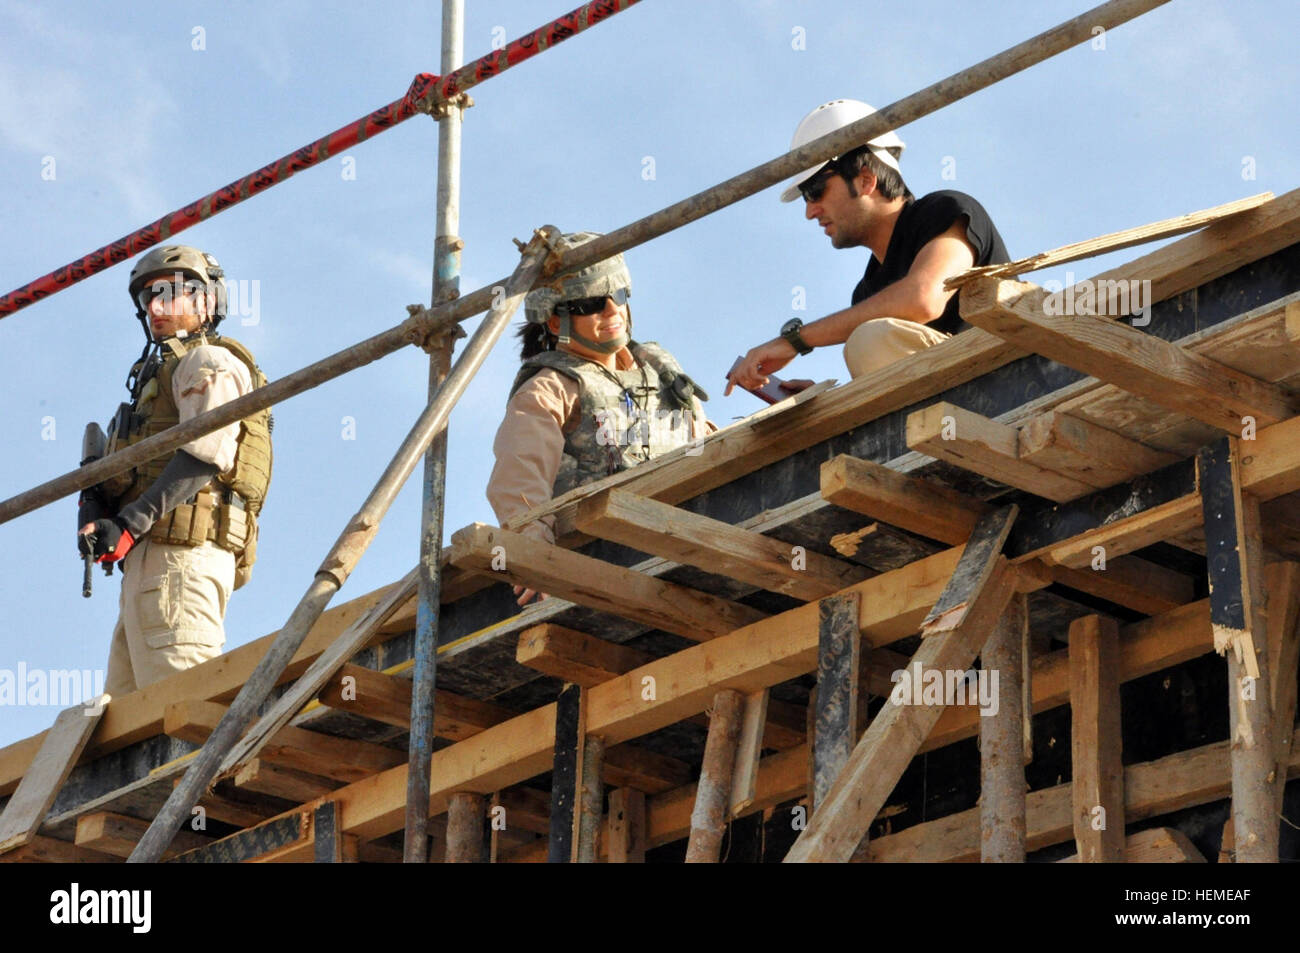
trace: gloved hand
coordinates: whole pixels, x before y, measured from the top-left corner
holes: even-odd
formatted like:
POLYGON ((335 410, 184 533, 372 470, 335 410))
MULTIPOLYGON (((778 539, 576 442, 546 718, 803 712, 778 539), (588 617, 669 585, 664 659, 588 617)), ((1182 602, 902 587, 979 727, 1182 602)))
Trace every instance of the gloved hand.
POLYGON ((83 526, 78 537, 79 552, 83 555, 93 555, 97 563, 112 563, 122 560, 134 545, 134 537, 118 518, 96 520, 83 526))

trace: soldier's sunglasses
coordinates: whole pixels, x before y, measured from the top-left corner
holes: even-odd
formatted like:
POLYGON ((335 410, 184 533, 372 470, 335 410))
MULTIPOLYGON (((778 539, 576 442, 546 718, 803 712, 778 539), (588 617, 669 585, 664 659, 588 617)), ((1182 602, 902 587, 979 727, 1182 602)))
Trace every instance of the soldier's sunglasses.
POLYGON ((622 306, 628 299, 628 293, 626 289, 620 289, 608 295, 595 296, 562 301, 556 304, 554 311, 558 314, 564 313, 570 316, 584 316, 602 313, 606 307, 605 303, 608 298, 613 300, 616 306, 622 306))
POLYGON ((175 281, 164 279, 157 279, 149 282, 137 292, 136 297, 137 302, 142 310, 148 311, 150 303, 156 298, 163 296, 169 301, 173 298, 184 296, 195 296, 206 292, 206 287, 204 283, 196 279, 189 279, 182 281, 175 281))
POLYGON ((835 163, 830 163, 813 176, 799 185, 798 189, 806 202, 815 202, 821 200, 832 178, 839 173, 835 163))

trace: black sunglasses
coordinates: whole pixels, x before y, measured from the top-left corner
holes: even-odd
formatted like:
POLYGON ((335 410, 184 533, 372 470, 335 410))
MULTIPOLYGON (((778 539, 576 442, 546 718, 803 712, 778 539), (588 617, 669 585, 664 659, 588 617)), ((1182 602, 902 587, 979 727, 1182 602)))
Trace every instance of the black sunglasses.
POLYGON ((620 289, 608 295, 595 296, 568 300, 557 303, 554 310, 558 314, 566 314, 570 316, 584 316, 598 314, 604 311, 607 298, 611 298, 618 307, 625 304, 628 299, 627 289, 620 289))
POLYGON ((815 202, 821 200, 832 178, 839 173, 835 163, 830 163, 813 176, 802 183, 798 186, 799 191, 806 202, 815 202))
POLYGON ((196 279, 187 279, 182 282, 160 278, 149 282, 137 292, 136 297, 137 302, 142 310, 148 311, 150 303, 159 296, 165 296, 168 301, 175 297, 200 295, 206 291, 205 283, 196 279))

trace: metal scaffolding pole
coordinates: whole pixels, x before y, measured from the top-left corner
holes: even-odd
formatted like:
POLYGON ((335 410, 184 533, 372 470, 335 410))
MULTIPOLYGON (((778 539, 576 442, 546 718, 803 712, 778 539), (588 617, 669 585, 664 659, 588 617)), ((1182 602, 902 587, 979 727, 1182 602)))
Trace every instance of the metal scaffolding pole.
MULTIPOLYGON (((411 716, 408 749, 407 799, 403 858, 406 863, 427 863, 430 778, 434 717, 437 637, 441 584, 440 557, 443 529, 448 434, 445 428, 431 443, 424 462, 419 571, 411 716)), ((459 239, 460 159, 462 111, 468 104, 462 96, 446 103, 438 116, 437 209, 431 305, 435 307, 459 297, 460 251, 464 243, 459 239)), ((463 56, 464 0, 443 0, 441 31, 441 72, 446 76, 460 67, 463 56)), ((443 334, 440 345, 430 350, 429 397, 433 402, 449 369, 454 335, 443 334)))
POLYGON ((341 587, 373 539, 387 510, 435 436, 444 429, 451 410, 500 336, 528 290, 537 282, 558 229, 548 226, 537 232, 523 251, 520 264, 506 285, 504 298, 488 312, 435 398, 424 410, 362 506, 350 520, 317 571, 307 591, 186 772, 129 857, 130 862, 156 862, 216 775, 223 758, 235 746, 332 596, 341 587))

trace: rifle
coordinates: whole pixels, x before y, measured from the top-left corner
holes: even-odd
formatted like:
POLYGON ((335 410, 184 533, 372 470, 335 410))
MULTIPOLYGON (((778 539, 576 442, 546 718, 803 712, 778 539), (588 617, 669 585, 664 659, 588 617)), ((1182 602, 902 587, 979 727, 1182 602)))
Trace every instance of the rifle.
MULTIPOLYGON (((98 423, 87 424, 83 434, 81 466, 85 466, 104 456, 106 452, 107 437, 98 423)), ((94 563, 93 553, 96 540, 93 533, 86 536, 89 553, 83 555, 83 578, 82 593, 84 598, 90 598, 92 594, 92 570, 94 563)), ((83 492, 93 495, 102 501, 102 494, 98 487, 93 487, 83 492)), ((112 563, 104 565, 105 575, 112 575, 112 563)))

